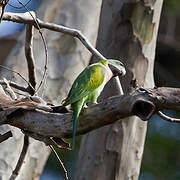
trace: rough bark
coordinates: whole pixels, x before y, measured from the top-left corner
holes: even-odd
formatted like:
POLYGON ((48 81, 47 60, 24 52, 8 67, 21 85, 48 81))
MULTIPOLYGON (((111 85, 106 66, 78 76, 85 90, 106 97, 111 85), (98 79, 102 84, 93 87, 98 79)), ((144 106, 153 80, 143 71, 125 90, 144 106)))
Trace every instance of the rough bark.
MULTIPOLYGON (((146 121, 150 119, 152 115, 156 113, 160 110, 167 109, 180 110, 180 89, 172 88, 163 88, 151 89, 139 89, 130 94, 120 96, 116 96, 108 99, 96 105, 87 108, 82 111, 79 118, 79 125, 77 129, 77 134, 84 134, 88 132, 109 124, 111 124, 119 120, 119 119, 136 115, 142 120, 146 121)), ((67 138, 72 137, 72 123, 73 125, 72 113, 67 113, 63 114, 57 113, 50 113, 42 111, 36 110, 32 110, 32 111, 16 107, 9 109, 0 112, 0 124, 9 124, 13 126, 17 127, 23 130, 33 137, 40 138, 41 141, 43 137, 46 138, 52 137, 57 138, 67 138)), ((180 122, 180 120, 176 122, 180 122)))
MULTIPOLYGON (((61 100, 65 97, 73 80, 80 71, 88 64, 89 60, 90 54, 79 41, 69 36, 58 33, 54 33, 44 30, 44 34, 46 38, 49 52, 49 66, 48 64, 49 71, 47 83, 44 87, 45 90, 44 95, 45 98, 59 104, 61 100)), ((86 36, 92 44, 95 44, 96 35, 98 24, 98 19, 101 2, 100 0, 94 3, 90 0, 86 1, 78 0, 74 2, 68 0, 64 1, 60 0, 52 1, 48 0, 44 0, 39 8, 37 16, 46 21, 64 25, 81 30, 86 36), (92 26, 95 28, 88 28, 92 26)), ((1 132, 7 132, 10 128, 13 132, 13 137, 0 144, 0 179, 5 180, 9 177, 18 159, 22 146, 23 135, 19 129, 10 127, 4 124, 1 128, 1 132)), ((23 180, 38 179, 41 173, 49 153, 49 149, 42 143, 31 139, 30 147, 19 175, 17 179, 23 180)), ((10 54, 6 61, 6 65, 12 68, 25 76, 27 73, 27 68, 24 53, 24 34, 20 38, 18 43, 10 54)), ((36 60, 36 71, 39 83, 41 79, 44 68, 44 61, 45 57, 44 52, 44 48, 38 33, 35 33, 34 46, 34 56, 36 60)), ((13 76, 2 70, 1 75, 2 78, 6 75, 10 78, 13 76)), ((19 80, 20 83, 24 85, 24 82, 19 80)), ((43 94, 42 88, 39 95, 43 94)))
MULTIPOLYGON (((105 55, 105 57, 119 59, 124 61, 127 71, 126 78, 122 79, 124 91, 127 93, 131 91, 131 83, 135 78, 140 86, 149 87, 154 87, 153 72, 154 58, 157 34, 159 23, 161 9, 163 1, 161 0, 138 1, 134 0, 113 0, 104 0, 102 6, 100 20, 100 25, 97 42, 97 49, 105 55)), ((114 124, 90 133, 83 137, 79 154, 75 177, 75 179, 82 180, 94 179, 99 180, 108 180, 117 179, 121 180, 134 179, 132 180, 138 179, 143 151, 144 144, 146 133, 147 123, 140 120, 136 117, 130 117, 130 118, 122 120, 114 124)), ((113 89, 115 89, 113 82, 106 87, 103 97, 108 97, 119 93, 113 89)))

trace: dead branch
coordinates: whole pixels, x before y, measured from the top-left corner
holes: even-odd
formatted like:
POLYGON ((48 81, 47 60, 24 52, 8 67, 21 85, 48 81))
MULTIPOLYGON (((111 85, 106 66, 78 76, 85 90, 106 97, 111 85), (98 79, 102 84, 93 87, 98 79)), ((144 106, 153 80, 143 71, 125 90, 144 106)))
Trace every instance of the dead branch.
POLYGON ((26 154, 28 149, 29 143, 29 137, 25 135, 24 138, 24 143, 22 151, 19 158, 15 169, 12 173, 11 178, 10 176, 9 180, 15 180, 19 173, 19 169, 20 170, 24 160, 26 154))
MULTIPOLYGON (((161 87, 163 88, 151 89, 139 89, 130 94, 119 96, 113 97, 108 99, 101 103, 94 105, 83 110, 80 116, 79 121, 79 125, 77 130, 77 134, 84 134, 90 131, 109 124, 113 123, 121 118, 125 118, 130 116, 135 115, 144 120, 149 120, 153 114, 160 110, 167 109, 180 110, 180 89, 174 88, 169 88, 161 87)), ((60 138, 72 136, 72 113, 61 114, 57 113, 51 113, 40 111, 31 111, 25 110, 21 108, 15 108, 0 112, 0 124, 9 124, 18 128, 27 130, 41 136, 48 137, 56 137, 60 138)))
POLYGON ((25 7, 23 6, 27 6, 32 0, 27 1, 29 2, 25 2, 27 3, 23 5, 19 7, 20 6, 15 6, 9 3, 7 4, 10 6, 16 9, 21 9, 25 7))
MULTIPOLYGON (((0 66, 0 67, 7 70, 8 71, 12 72, 16 74, 24 80, 31 88, 30 90, 29 86, 27 89, 26 87, 26 93, 28 91, 29 93, 32 88, 33 90, 34 89, 30 83, 26 80, 26 78, 22 76, 19 72, 13 70, 5 66, 1 65, 0 66)), ((23 89, 24 88, 19 86, 19 88, 23 89)), ((17 86, 16 85, 16 87, 17 87, 17 86)))
MULTIPOLYGON (((20 90, 24 92, 29 92, 29 85, 28 87, 24 87, 20 85, 19 85, 16 83, 12 81, 8 81, 8 84, 12 87, 16 89, 20 90)), ((0 84, 2 85, 6 85, 6 83, 2 80, 0 80, 0 84)))
POLYGON ((17 98, 16 94, 14 92, 11 88, 9 84, 9 83, 6 78, 3 78, 4 83, 5 81, 6 86, 6 90, 12 99, 16 100, 17 98))
POLYGON ((170 117, 166 115, 160 111, 157 112, 157 113, 162 119, 166 121, 173 122, 180 123, 180 119, 170 117))
POLYGON ((29 93, 34 96, 35 90, 34 91, 36 84, 35 65, 33 53, 33 35, 34 27, 30 25, 27 25, 26 27, 26 31, 25 48, 25 54, 27 62, 28 67, 28 71, 29 81, 34 89, 31 90, 33 91, 29 93))
POLYGON ((64 164, 60 158, 55 150, 51 144, 50 146, 49 146, 56 157, 58 159, 59 163, 63 169, 64 174, 65 178, 65 180, 66 180, 70 179, 68 177, 67 171, 64 165, 64 164))
POLYGON ((47 145, 50 146, 50 145, 55 146, 61 149, 66 149, 71 150, 70 148, 70 144, 67 142, 63 140, 65 139, 59 138, 47 137, 39 135, 40 134, 36 134, 27 130, 23 130, 22 132, 26 135, 31 137, 35 139, 43 142, 47 145))
POLYGON ((0 24, 1 22, 2 21, 5 10, 5 9, 7 5, 9 0, 1 0, 0 3, 1 12, 0 19, 0 24))
MULTIPOLYGON (((90 43, 86 37, 78 30, 69 28, 61 25, 59 25, 52 23, 46 23, 37 18, 36 19, 40 28, 44 28, 49 30, 58 32, 70 35, 79 39, 89 51, 99 59, 106 59, 103 55, 98 52, 90 43)), ((3 16, 3 20, 5 20, 20 23, 33 25, 34 27, 38 28, 36 23, 29 13, 30 12, 22 13, 17 13, 5 12, 3 16)))
POLYGON ((5 141, 11 137, 12 137, 12 132, 10 131, 7 132, 3 134, 0 134, 0 142, 1 144, 4 140, 5 141))

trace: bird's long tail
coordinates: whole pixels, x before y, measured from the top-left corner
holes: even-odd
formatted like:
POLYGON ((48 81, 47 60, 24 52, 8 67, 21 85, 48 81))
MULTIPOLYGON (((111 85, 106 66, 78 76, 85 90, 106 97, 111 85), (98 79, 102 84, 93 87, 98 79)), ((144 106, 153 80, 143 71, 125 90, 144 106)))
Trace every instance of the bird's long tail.
POLYGON ((76 148, 75 147, 75 143, 76 129, 77 125, 78 121, 77 123, 78 119, 78 117, 76 113, 73 113, 73 129, 72 142, 72 149, 76 148))
POLYGON ((76 148, 75 147, 75 143, 76 129, 78 122, 78 118, 84 103, 84 101, 79 101, 77 102, 73 104, 72 103, 73 117, 73 128, 72 143, 72 149, 76 148))

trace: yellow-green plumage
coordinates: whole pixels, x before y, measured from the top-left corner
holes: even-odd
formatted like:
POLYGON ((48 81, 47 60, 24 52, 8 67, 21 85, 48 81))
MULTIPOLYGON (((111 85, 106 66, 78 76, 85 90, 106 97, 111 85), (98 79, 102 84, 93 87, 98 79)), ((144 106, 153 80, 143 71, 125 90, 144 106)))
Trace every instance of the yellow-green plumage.
POLYGON ((84 69, 85 70, 81 72, 74 82, 68 95, 68 96, 65 101, 64 106, 71 104, 88 96, 95 90, 103 83, 105 74, 104 65, 99 63, 97 63, 92 65, 91 65, 84 69))

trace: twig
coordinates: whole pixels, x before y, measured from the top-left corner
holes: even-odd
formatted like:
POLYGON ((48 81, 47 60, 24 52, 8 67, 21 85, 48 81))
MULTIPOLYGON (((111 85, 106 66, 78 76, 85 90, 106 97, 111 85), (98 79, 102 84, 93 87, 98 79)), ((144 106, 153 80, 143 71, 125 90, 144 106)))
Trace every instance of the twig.
POLYGON ((63 163, 55 150, 52 145, 49 145, 49 146, 58 160, 60 164, 63 169, 65 178, 65 180, 69 180, 68 179, 67 171, 63 163))
POLYGON ((8 3, 8 5, 16 9, 20 9, 25 8, 23 7, 26 6, 33 0, 29 0, 26 4, 24 4, 24 6, 21 6, 20 7, 12 5, 13 4, 8 3))
POLYGON ((118 95, 123 95, 124 93, 121 85, 120 80, 118 76, 116 76, 115 78, 114 76, 116 83, 119 93, 118 95))
MULTIPOLYGON (((9 85, 14 88, 20 90, 24 92, 29 92, 29 88, 28 87, 24 87, 20 85, 19 85, 14 82, 7 80, 9 85)), ((2 85, 6 85, 6 83, 2 80, 0 80, 0 84, 2 85)))
POLYGON ((13 90, 11 88, 6 78, 3 78, 4 81, 7 87, 6 90, 8 92, 12 99, 15 99, 13 100, 17 99, 17 97, 13 90))
POLYGON ((30 137, 32 137, 32 138, 45 143, 47 146, 51 145, 56 146, 60 149, 64 149, 71 150, 70 148, 70 144, 67 142, 63 140, 65 139, 59 138, 47 137, 37 134, 34 133, 27 130, 22 130, 22 132, 26 135, 30 137))
POLYGON ((29 140, 28 136, 25 135, 24 137, 24 141, 23 148, 17 163, 15 168, 13 172, 12 173, 11 178, 10 176, 9 180, 15 180, 19 173, 19 171, 22 165, 25 158, 25 156, 27 152, 29 144, 29 140))
POLYGON ((26 27, 26 31, 25 48, 25 53, 28 67, 28 71, 29 81, 33 88, 30 94, 33 95, 34 95, 35 91, 36 82, 35 67, 33 52, 33 33, 34 27, 31 25, 27 25, 26 27))
POLYGON ((1 143, 11 137, 12 137, 12 133, 13 132, 9 131, 7 132, 2 135, 0 135, 0 143, 1 143))
MULTIPOLYGON (((20 76, 32 89, 34 89, 30 83, 18 72, 15 71, 9 68, 2 65, 0 65, 0 67, 14 73, 20 76)), ((27 89, 28 89, 28 88, 27 87, 27 89)), ((29 90, 28 91, 29 93, 29 90)))
POLYGON ((163 112, 159 111, 156 113, 164 120, 171 122, 180 123, 180 119, 174 118, 172 118, 164 114, 163 112))
POLYGON ((28 96, 27 95, 27 94, 20 93, 19 91, 14 91, 15 93, 24 97, 28 96))
POLYGON ((6 6, 7 5, 9 0, 1 0, 0 5, 1 8, 2 6, 2 9, 0 17, 0 24, 1 22, 2 21, 5 10, 6 6))
POLYGON ((48 51, 45 39, 41 31, 37 18, 33 16, 33 15, 29 10, 21 1, 17 0, 28 12, 33 19, 36 26, 43 41, 44 46, 45 50, 45 60, 44 71, 42 79, 36 91, 34 92, 37 93, 43 84, 45 80, 47 74, 48 66, 48 51))

